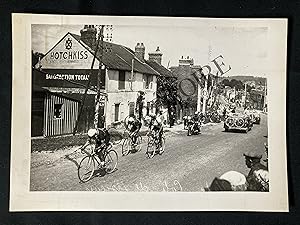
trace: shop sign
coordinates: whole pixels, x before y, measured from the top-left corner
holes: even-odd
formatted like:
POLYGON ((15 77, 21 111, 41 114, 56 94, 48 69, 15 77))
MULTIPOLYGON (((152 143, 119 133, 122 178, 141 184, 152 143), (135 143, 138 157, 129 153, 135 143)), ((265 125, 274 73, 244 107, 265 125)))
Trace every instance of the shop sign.
MULTIPOLYGON (((59 41, 42 59, 39 65, 41 65, 42 69, 90 69, 94 58, 93 54, 87 49, 83 43, 81 43, 76 39, 69 33, 59 41)), ((99 68, 99 63, 97 59, 96 59, 94 64, 94 68, 99 68)), ((69 78, 76 79, 81 77, 76 76, 69 78)), ((60 79, 58 74, 56 77, 60 79)))
POLYGON ((58 74, 60 73, 54 74, 48 74, 47 72, 46 76, 46 80, 70 80, 81 81, 85 81, 89 80, 89 75, 72 74, 58 74))

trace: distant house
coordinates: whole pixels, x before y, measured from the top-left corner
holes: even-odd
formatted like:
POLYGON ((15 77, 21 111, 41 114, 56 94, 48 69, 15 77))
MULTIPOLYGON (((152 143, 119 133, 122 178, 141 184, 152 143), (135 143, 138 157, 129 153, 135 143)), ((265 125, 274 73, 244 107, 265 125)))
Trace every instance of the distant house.
MULTIPOLYGON (((85 25, 79 35, 68 33, 57 42, 38 62, 33 70, 33 86, 38 88, 33 88, 33 103, 38 89, 45 94, 38 97, 44 96, 42 102, 44 104, 39 106, 43 113, 38 114, 44 119, 38 119, 42 125, 43 129, 36 129, 40 131, 32 134, 36 136, 40 135, 47 136, 71 133, 72 129, 63 129, 67 120, 71 120, 70 124, 74 127, 74 123, 79 120, 77 132, 86 132, 89 128, 93 127, 95 98, 97 87, 97 75, 99 71, 100 50, 95 55, 97 29, 92 25, 85 25), (62 101, 53 102, 47 109, 46 95, 58 95, 72 100, 77 106, 72 117, 67 117, 63 116, 55 119, 62 121, 53 125, 53 129, 60 131, 52 133, 47 133, 46 128, 54 115, 48 112, 55 110, 59 103, 62 116, 73 105, 62 101), (87 93, 86 100, 82 112, 79 112, 87 83, 90 78, 90 87, 87 93), (91 68, 94 57, 95 59, 93 68, 91 68)), ((145 92, 145 107, 144 114, 156 111, 152 105, 149 110, 145 109, 156 99, 157 79, 160 74, 158 71, 151 67, 150 62, 144 59, 145 51, 145 47, 142 42, 137 44, 134 51, 127 47, 112 43, 104 42, 101 72, 101 104, 100 109, 101 119, 99 125, 103 127, 119 123, 130 114, 134 113, 136 101, 139 91, 145 92)), ((41 124, 32 123, 32 126, 41 127, 41 124)))
POLYGON ((197 81, 192 74, 194 73, 196 68, 198 67, 195 68, 193 59, 189 57, 184 58, 183 55, 179 61, 179 65, 177 66, 170 67, 170 69, 173 75, 178 79, 179 85, 179 92, 183 101, 181 112, 181 116, 184 115, 190 115, 194 113, 196 111, 197 107, 197 98, 198 94, 197 89, 197 81))
POLYGON ((161 103, 158 105, 159 109, 163 111, 163 114, 165 114, 167 120, 170 121, 171 114, 175 114, 175 119, 178 119, 180 116, 180 111, 178 107, 178 103, 180 102, 180 99, 176 98, 177 96, 178 91, 177 90, 175 95, 171 92, 174 90, 167 90, 170 86, 165 87, 166 82, 175 84, 175 85, 177 89, 177 78, 170 70, 166 68, 161 64, 162 58, 162 54, 158 46, 155 52, 153 52, 149 53, 149 60, 147 60, 147 63, 156 71, 161 75, 157 77, 157 102, 161 103), (169 92, 170 94, 168 95, 173 95, 172 101, 166 101, 168 102, 164 104, 161 102, 166 102, 164 98, 169 92))

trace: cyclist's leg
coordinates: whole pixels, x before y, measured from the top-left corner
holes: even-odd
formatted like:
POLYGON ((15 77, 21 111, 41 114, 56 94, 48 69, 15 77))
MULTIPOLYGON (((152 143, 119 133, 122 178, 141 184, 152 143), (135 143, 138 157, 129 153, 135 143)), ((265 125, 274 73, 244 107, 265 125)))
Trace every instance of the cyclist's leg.
POLYGON ((100 160, 102 167, 104 164, 104 159, 105 161, 104 152, 103 154, 104 149, 99 148, 97 152, 97 154, 100 160))
POLYGON ((159 139, 161 145, 162 143, 162 139, 163 131, 163 127, 161 127, 159 131, 159 139))
POLYGON ((132 140, 133 144, 136 144, 137 134, 135 130, 132 134, 132 140))

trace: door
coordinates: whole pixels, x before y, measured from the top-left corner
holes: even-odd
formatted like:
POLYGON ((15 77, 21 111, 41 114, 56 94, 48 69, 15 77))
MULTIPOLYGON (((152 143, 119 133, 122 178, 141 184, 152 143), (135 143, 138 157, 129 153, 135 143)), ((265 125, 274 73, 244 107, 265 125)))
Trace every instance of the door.
POLYGON ((118 121, 119 121, 119 116, 120 104, 115 104, 115 122, 118 121))

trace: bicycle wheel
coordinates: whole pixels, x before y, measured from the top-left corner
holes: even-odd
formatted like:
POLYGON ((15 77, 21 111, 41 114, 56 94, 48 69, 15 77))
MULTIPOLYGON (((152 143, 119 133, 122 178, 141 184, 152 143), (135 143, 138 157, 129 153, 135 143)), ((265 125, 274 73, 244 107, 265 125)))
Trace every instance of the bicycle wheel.
POLYGON ((156 143, 155 145, 153 137, 149 137, 148 142, 146 154, 149 159, 154 157, 156 150, 156 143))
POLYGON ((141 150, 142 138, 139 134, 137 137, 135 149, 136 152, 142 151, 141 150))
POLYGON ((118 162, 118 156, 116 152, 117 151, 111 150, 105 155, 105 169, 106 173, 110 174, 110 173, 114 172, 117 166, 118 162))
POLYGON ((124 156, 128 155, 131 149, 132 143, 132 141, 130 137, 129 137, 125 139, 124 140, 122 146, 122 155, 124 156))
POLYGON ((159 153, 161 155, 164 153, 165 149, 165 139, 163 136, 162 139, 159 153))
POLYGON ((78 168, 78 177, 81 182, 86 182, 91 179, 94 173, 95 167, 95 162, 93 156, 85 156, 81 161, 78 168))

